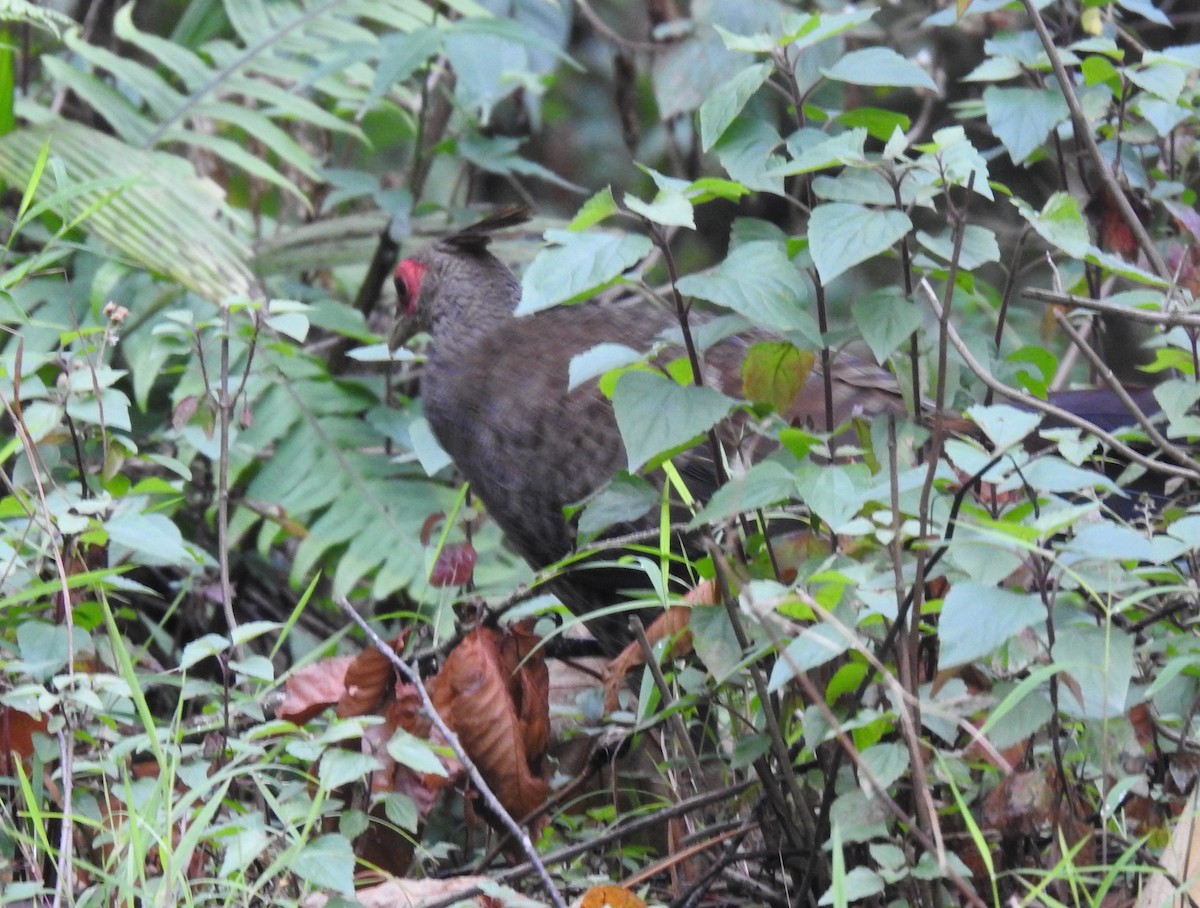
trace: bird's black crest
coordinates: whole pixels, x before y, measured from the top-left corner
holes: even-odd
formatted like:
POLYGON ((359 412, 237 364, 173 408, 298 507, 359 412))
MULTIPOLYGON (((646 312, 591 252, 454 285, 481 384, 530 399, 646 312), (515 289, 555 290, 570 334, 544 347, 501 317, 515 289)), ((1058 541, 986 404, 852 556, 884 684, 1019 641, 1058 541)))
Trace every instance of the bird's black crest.
POLYGON ((462 250, 471 251, 482 251, 491 240, 491 235, 500 230, 520 225, 529 221, 533 215, 532 209, 524 205, 511 205, 496 210, 479 221, 444 238, 441 242, 462 250))

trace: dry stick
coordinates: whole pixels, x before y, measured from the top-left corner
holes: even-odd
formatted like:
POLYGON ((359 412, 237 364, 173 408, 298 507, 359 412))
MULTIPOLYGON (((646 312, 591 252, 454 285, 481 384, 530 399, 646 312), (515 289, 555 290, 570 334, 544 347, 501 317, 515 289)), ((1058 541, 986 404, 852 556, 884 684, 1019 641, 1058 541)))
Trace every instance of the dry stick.
MULTIPOLYGON (((624 825, 619 826, 593 839, 563 848, 548 855, 543 859, 544 865, 556 865, 595 851, 621 838, 629 836, 656 825, 663 821, 740 795, 754 783, 743 782, 716 791, 707 793, 656 812, 624 825)), ((483 891, 478 887, 472 886, 427 904, 423 903, 422 908, 448 908, 483 891)), ((536 868, 531 862, 491 875, 490 882, 506 883, 522 879, 536 868)))
MULTIPOLYGON (((918 332, 914 331, 908 336, 909 348, 908 353, 911 372, 910 380, 913 412, 919 412, 921 399, 920 372, 920 354, 918 338, 918 332)), ((904 295, 907 300, 913 302, 913 280, 911 254, 906 234, 900 241, 901 267, 901 274, 904 286, 904 295)), ((904 209, 900 183, 896 178, 894 169, 889 169, 891 180, 894 209, 903 213, 904 209)))
MULTIPOLYGON (((232 317, 229 303, 221 304, 222 336, 219 348, 220 373, 218 377, 217 398, 219 455, 218 453, 217 500, 218 564, 221 602, 231 644, 231 654, 238 662, 244 659, 243 646, 234 642, 238 624, 234 612, 229 553, 229 451, 233 404, 230 394, 230 350, 232 331, 232 317)), ((218 658, 223 687, 222 710, 224 718, 223 735, 226 742, 231 735, 231 672, 228 655, 222 653, 218 658)))
POLYGON ((623 879, 620 884, 624 888, 629 889, 660 873, 669 871, 683 862, 729 840, 745 838, 746 832, 739 827, 716 835, 711 838, 693 843, 685 847, 675 849, 669 855, 623 879))
MULTIPOLYGON (((994 345, 996 352, 1000 351, 1009 308, 1020 270, 1019 263, 1019 258, 1026 239, 1032 229, 1027 224, 1018 237, 1014 247, 1001 296, 1001 302, 997 318, 996 329, 994 333, 994 345)), ((985 397, 984 404, 990 406, 993 402, 993 392, 989 389, 985 397)))
MULTIPOLYGON (((939 414, 945 413, 949 317, 967 222, 968 206, 975 174, 972 170, 965 184, 965 198, 961 212, 954 208, 948 187, 946 197, 953 223, 953 244, 946 281, 944 310, 938 310, 938 350, 934 399, 934 412, 940 416, 933 421, 929 445, 928 466, 921 490, 918 508, 919 536, 923 539, 928 535, 930 510, 933 484, 942 456, 946 433, 945 425, 939 414)), ((915 647, 919 634, 919 621, 924 592, 926 566, 924 552, 918 550, 913 588, 913 604, 910 616, 912 641, 915 647)), ((932 292, 926 279, 922 279, 922 290, 932 292)), ((915 661, 915 648, 910 656, 915 661)))
MULTIPOLYGON (((927 847, 936 857, 939 867, 946 868, 946 851, 931 793, 925 785, 918 786, 916 780, 925 778, 925 765, 921 756, 920 727, 914 718, 919 704, 918 697, 886 671, 883 665, 866 651, 853 630, 809 596, 802 596, 820 620, 832 628, 853 648, 863 654, 895 697, 901 729, 913 761, 914 791, 928 824, 927 847)), ((783 657, 796 676, 801 676, 811 685, 806 672, 789 659, 786 649, 769 626, 768 632, 783 653, 783 657)), ((878 782, 871 776, 868 781, 878 789, 878 782)), ((841 726, 831 725, 835 729, 841 726)))
POLYGON ((1137 321, 1168 328, 1180 326, 1187 328, 1200 329, 1200 315, 1188 312, 1151 310, 1124 306, 1076 295, 1041 289, 1032 288, 1022 291, 1023 297, 1040 303, 1061 305, 1088 309, 1108 314, 1118 315, 1130 321, 1137 321))
POLYGON ((643 51, 654 52, 662 49, 662 45, 652 42, 644 42, 627 38, 617 32, 601 19, 592 7, 589 0, 575 0, 575 4, 594 31, 600 36, 621 47, 631 51, 643 51))
MULTIPOLYGON (((63 891, 74 892, 73 839, 74 828, 72 763, 75 731, 71 717, 64 712, 65 729, 56 736, 60 747, 60 758, 63 775, 63 808, 60 832, 58 858, 56 864, 57 878, 52 908, 58 908, 62 903, 63 891)), ((0 404, 10 417, 31 468, 31 476, 37 488, 39 502, 48 536, 53 537, 54 522, 49 511, 46 493, 38 466, 43 465, 27 429, 19 399, 19 387, 23 355, 23 342, 19 339, 14 365, 14 399, 10 402, 0 391, 0 404)), ((74 628, 68 574, 59 545, 50 545, 63 599, 64 622, 67 630, 67 670, 74 687, 74 628)))
POLYGON ((672 904, 678 908, 692 908, 708 895, 717 876, 723 875, 738 857, 745 837, 751 832, 760 829, 759 822, 749 815, 740 820, 730 831, 739 833, 731 837, 722 853, 713 859, 711 866, 698 878, 691 882, 682 892, 678 894, 672 904))
MULTIPOLYGON (((1029 393, 1007 386, 994 377, 974 356, 952 325, 948 325, 948 334, 950 342, 970 371, 998 394, 1029 409, 1054 418, 1064 423, 1084 430, 1099 439, 1124 458, 1157 472, 1186 479, 1190 481, 1200 481, 1200 469, 1194 468, 1190 469, 1153 459, 1137 451, 1111 434, 1076 414, 1035 397, 1029 393)), ((942 308, 932 287, 923 279, 920 286, 936 316, 941 317, 942 308)))
MULTIPOLYGON (((914 790, 920 785, 921 795, 916 798, 919 817, 927 830, 932 834, 940 849, 944 848, 934 806, 925 781, 926 771, 918 731, 922 726, 920 699, 914 695, 910 706, 897 703, 897 709, 907 716, 905 740, 909 750, 914 790), (907 733, 910 726, 914 729, 911 734, 907 733)), ((903 568, 901 533, 902 523, 900 511, 896 428, 894 415, 888 414, 887 436, 890 501, 892 513, 892 538, 888 547, 893 567, 898 619, 903 613, 906 596, 903 568)), ((905 689, 910 694, 915 694, 918 686, 915 658, 909 658, 898 663, 907 671, 905 689)), ((919 609, 913 609, 911 626, 914 636, 919 635, 919 609)), ((939 851, 939 860, 944 856, 939 851)))
POLYGON ((404 679, 413 686, 421 700, 424 712, 453 750, 480 795, 511 836, 519 843, 540 877, 548 895, 556 908, 566 908, 566 904, 534 848, 526 830, 518 825, 487 784, 456 735, 438 713, 418 672, 410 668, 358 613, 344 596, 337 596, 334 600, 347 617, 359 627, 378 651, 383 654, 404 679))
POLYGON ((1033 0, 1021 0, 1050 61, 1061 91, 1070 111, 1076 141, 1082 143, 1119 211, 1123 220, 1137 239, 1139 245, 1159 277, 1171 281, 1171 272, 1154 243, 1137 216, 1099 148, 1088 125, 1086 117, 1060 55, 1033 0))
POLYGON ((641 620, 635 615, 630 620, 630 625, 634 632, 642 652, 645 665, 650 672, 657 688, 665 711, 668 712, 668 720, 683 752, 690 772, 693 792, 699 795, 702 782, 702 770, 700 761, 679 712, 671 710, 674 700, 641 620))
MULTIPOLYGON (((650 231, 655 246, 660 250, 669 273, 670 289, 677 319, 680 327, 693 378, 693 384, 697 387, 705 387, 699 355, 689 323, 689 308, 678 288, 679 275, 676 263, 667 238, 658 225, 643 216, 641 219, 650 231)), ((707 431, 707 439, 713 461, 713 468, 714 479, 718 487, 728 482, 729 477, 725 469, 722 449, 714 426, 707 431)))
POLYGON ((1060 312, 1054 312, 1056 321, 1083 354, 1103 381, 1119 400, 1145 433, 1151 442, 1163 453, 1182 466, 1190 468, 1200 473, 1200 465, 1184 451, 1166 438, 1133 400, 1127 391, 1097 353, 1070 323, 1068 318, 1060 312))

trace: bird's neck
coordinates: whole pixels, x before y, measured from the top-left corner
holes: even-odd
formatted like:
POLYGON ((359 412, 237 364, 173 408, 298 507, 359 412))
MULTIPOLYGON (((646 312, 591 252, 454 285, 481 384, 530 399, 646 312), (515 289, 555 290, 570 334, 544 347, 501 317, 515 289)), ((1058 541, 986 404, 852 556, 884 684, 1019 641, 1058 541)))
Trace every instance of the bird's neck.
POLYGON ((515 319, 513 312, 520 297, 520 284, 510 273, 497 274, 495 279, 486 283, 471 285, 469 290, 442 297, 442 304, 434 316, 430 329, 431 342, 430 363, 435 366, 461 360, 472 355, 492 334, 515 319))

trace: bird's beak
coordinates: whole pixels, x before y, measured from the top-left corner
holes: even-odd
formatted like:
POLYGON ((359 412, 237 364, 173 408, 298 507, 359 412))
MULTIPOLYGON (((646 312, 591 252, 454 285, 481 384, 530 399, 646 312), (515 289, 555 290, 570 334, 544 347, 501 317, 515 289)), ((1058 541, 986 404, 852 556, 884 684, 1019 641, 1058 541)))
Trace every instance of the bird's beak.
POLYGON ((388 347, 389 353, 393 353, 398 349, 404 346, 413 336, 416 332, 416 326, 413 319, 401 316, 393 327, 388 339, 388 347))

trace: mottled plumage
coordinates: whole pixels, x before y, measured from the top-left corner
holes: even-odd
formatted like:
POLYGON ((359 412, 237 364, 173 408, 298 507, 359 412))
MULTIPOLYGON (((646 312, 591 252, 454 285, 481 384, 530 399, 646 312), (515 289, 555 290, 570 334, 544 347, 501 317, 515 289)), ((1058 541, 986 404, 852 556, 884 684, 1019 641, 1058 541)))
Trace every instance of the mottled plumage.
MULTIPOLYGON (((537 569, 557 561, 572 552, 576 536, 562 509, 589 496, 627 465, 611 403, 591 380, 568 392, 568 368, 573 357, 607 341, 649 351, 664 331, 678 325, 673 315, 637 297, 592 301, 514 317, 521 286, 510 270, 487 250, 488 232, 521 221, 520 213, 509 212, 436 242, 399 264, 396 280, 402 318, 392 342, 397 346, 417 330, 430 332, 428 358, 421 376, 421 396, 432 431, 522 557, 537 569)), ((843 356, 833 366, 834 423, 841 424, 853 416, 904 411, 892 376, 883 369, 843 356)), ((583 568, 564 575, 552 589, 574 613, 584 615, 620 600, 619 589, 638 583, 634 572, 583 568)), ((740 366, 748 345, 746 338, 734 337, 715 344, 704 353, 705 380, 733 397, 741 396, 740 366)), ((796 424, 824 426, 824 382, 817 368, 789 416, 796 424)), ((611 649, 624 638, 625 616, 588 623, 611 649)), ((691 479, 712 475, 707 447, 683 458, 681 469, 691 479)), ((683 356, 682 348, 662 352, 663 361, 683 356)))

